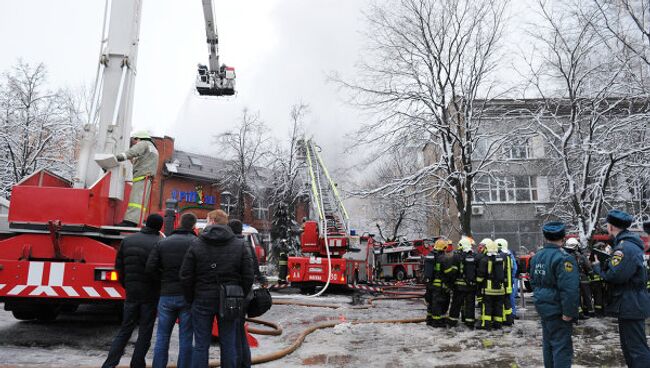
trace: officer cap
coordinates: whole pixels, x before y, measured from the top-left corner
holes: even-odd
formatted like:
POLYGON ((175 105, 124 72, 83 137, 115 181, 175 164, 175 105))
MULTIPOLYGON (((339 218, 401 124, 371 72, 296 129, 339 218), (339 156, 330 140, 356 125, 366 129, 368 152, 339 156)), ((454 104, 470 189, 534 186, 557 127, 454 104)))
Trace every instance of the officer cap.
POLYGON ((553 241, 563 239, 566 235, 565 231, 565 227, 564 223, 556 221, 551 222, 544 223, 542 230, 544 237, 548 240, 553 241))
POLYGON ((625 212, 620 210, 611 210, 607 215, 607 223, 608 223, 618 228, 622 229, 626 229, 632 225, 633 219, 634 220, 632 216, 625 212))

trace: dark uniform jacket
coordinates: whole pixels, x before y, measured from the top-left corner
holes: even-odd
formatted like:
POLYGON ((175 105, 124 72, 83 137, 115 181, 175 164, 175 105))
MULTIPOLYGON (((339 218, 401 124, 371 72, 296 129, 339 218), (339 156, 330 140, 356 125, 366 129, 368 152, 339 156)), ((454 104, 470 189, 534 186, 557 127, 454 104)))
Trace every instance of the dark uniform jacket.
POLYGON ((562 315, 574 318, 578 318, 579 300, 579 273, 575 259, 562 248, 552 243, 548 243, 533 256, 530 263, 531 284, 533 288, 535 300, 535 306, 541 318, 546 319, 562 315))
POLYGON ((175 229, 169 237, 161 240, 157 243, 149 256, 146 266, 146 271, 156 279, 160 280, 161 286, 161 295, 168 296, 178 296, 183 295, 183 290, 181 285, 179 273, 182 262, 185 255, 190 246, 196 238, 196 236, 193 230, 179 229, 175 229))
POLYGON ((622 319, 644 319, 650 317, 650 294, 646 291, 647 273, 644 262, 644 244, 639 236, 624 229, 615 239, 616 244, 613 250, 612 257, 608 262, 606 271, 602 270, 599 264, 593 266, 595 272, 599 273, 604 280, 610 284, 612 302, 606 307, 606 311, 613 314, 622 319))
POLYGON ((458 268, 454 261, 454 256, 443 251, 433 250, 425 257, 425 277, 433 288, 439 288, 448 289, 452 287, 456 279, 458 268))
POLYGON ((505 295, 507 275, 506 274, 508 270, 506 265, 508 256, 501 252, 495 253, 487 253, 482 257, 479 260, 477 272, 477 282, 485 295, 505 295))
POLYGON ((180 277, 186 300, 191 301, 195 298, 219 298, 219 284, 225 284, 240 285, 243 289, 246 296, 252 287, 254 275, 252 258, 250 252, 245 251, 243 241, 235 236, 230 227, 223 225, 211 225, 206 228, 194 242, 185 255, 181 268, 180 277))
POLYGON ((454 263, 458 269, 458 273, 455 282, 455 288, 462 291, 471 291, 476 289, 476 282, 478 269, 478 265, 474 252, 469 252, 457 251, 454 255, 454 263))
POLYGON ((156 302, 159 294, 159 286, 155 279, 145 272, 145 267, 150 253, 160 238, 159 232, 145 226, 137 233, 131 235, 122 240, 121 245, 116 257, 115 266, 118 276, 120 282, 126 291, 126 300, 130 302, 156 302))

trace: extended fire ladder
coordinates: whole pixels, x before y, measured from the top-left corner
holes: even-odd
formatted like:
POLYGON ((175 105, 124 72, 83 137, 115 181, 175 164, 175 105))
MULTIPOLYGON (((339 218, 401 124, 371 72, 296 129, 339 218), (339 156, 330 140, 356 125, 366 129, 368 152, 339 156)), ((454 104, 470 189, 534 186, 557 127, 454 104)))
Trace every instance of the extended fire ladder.
POLYGON ((311 139, 307 140, 304 139, 299 146, 298 159, 304 162, 306 170, 303 170, 303 179, 306 185, 310 187, 311 209, 318 219, 320 225, 320 233, 321 237, 328 236, 349 236, 349 217, 338 192, 337 187, 330 176, 328 171, 319 153, 319 148, 311 139))

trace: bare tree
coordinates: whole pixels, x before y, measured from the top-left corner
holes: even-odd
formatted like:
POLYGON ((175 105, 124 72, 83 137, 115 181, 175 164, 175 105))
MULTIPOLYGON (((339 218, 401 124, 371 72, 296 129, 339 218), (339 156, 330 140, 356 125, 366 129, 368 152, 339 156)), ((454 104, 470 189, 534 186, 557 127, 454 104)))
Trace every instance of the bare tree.
POLYGON ((577 2, 562 6, 555 5, 552 12, 543 1, 539 1, 539 8, 544 22, 535 26, 534 35, 542 49, 537 64, 530 62, 530 85, 541 98, 529 107, 534 121, 532 128, 544 137, 553 160, 549 169, 556 179, 552 195, 557 203, 551 213, 574 225, 582 241, 586 242, 596 230, 604 208, 615 205, 621 201, 621 191, 618 185, 624 185, 628 169, 645 158, 650 150, 650 142, 647 138, 648 103, 646 99, 625 95, 624 74, 626 66, 612 54, 617 50, 612 50, 598 32, 600 26, 598 9, 587 11, 577 2))
POLYGON ((509 138, 481 130, 483 114, 495 92, 493 75, 498 61, 498 49, 504 25, 504 10, 507 2, 499 0, 478 1, 462 0, 400 0, 374 4, 366 15, 369 25, 368 36, 372 61, 363 63, 359 69, 360 78, 351 82, 337 78, 343 87, 352 92, 354 103, 377 114, 374 122, 364 125, 358 132, 358 142, 370 145, 377 150, 374 156, 379 157, 408 144, 432 147, 432 159, 418 171, 375 188, 367 194, 401 192, 410 187, 421 186, 420 190, 437 200, 439 196, 452 197, 452 205, 457 209, 459 230, 463 234, 471 235, 471 212, 474 178, 489 171, 501 146, 509 138), (481 144, 486 149, 482 157, 476 157, 474 150, 481 144))
POLYGON ((75 150, 78 138, 78 133, 83 117, 83 99, 68 90, 53 91, 46 88, 46 67, 41 63, 34 67, 20 60, 11 70, 3 75, 3 80, 0 86, 0 146, 2 150, 0 157, 0 190, 3 196, 9 197, 12 185, 40 169, 47 169, 69 179, 73 174, 75 162, 75 150))
MULTIPOLYGON (((363 198, 366 205, 369 220, 375 222, 380 234, 384 241, 390 242, 405 238, 421 238, 426 232, 426 219, 430 212, 430 207, 432 206, 418 186, 401 187, 398 191, 384 192, 375 192, 371 190, 359 190, 352 193, 363 198)), ((420 169, 417 154, 413 149, 403 148, 387 157, 373 172, 371 181, 366 184, 366 188, 374 188, 393 181, 398 181, 412 174, 420 169)))
POLYGON ((220 184, 236 191, 235 202, 236 213, 232 214, 243 221, 248 198, 249 200, 265 193, 260 193, 260 183, 264 180, 264 173, 260 173, 269 158, 271 139, 265 124, 259 119, 259 113, 252 113, 247 109, 243 109, 239 126, 234 129, 220 134, 215 137, 217 142, 223 150, 226 166, 221 174, 222 178, 220 184))

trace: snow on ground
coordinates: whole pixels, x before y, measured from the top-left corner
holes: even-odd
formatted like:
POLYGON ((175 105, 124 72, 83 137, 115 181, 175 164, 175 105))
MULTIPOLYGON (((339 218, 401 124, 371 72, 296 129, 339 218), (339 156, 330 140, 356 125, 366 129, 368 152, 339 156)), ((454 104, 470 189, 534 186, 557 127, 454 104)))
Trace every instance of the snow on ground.
MULTIPOLYGON (((314 308, 289 305, 275 305, 262 319, 279 323, 285 332, 280 336, 257 336, 261 347, 252 350, 253 355, 268 354, 289 346, 304 329, 313 324, 332 320, 342 322, 335 327, 316 331, 307 337, 299 349, 283 359, 261 365, 260 367, 289 367, 296 366, 325 367, 518 367, 537 367, 543 365, 541 349, 541 327, 532 310, 523 311, 524 319, 516 321, 516 326, 499 331, 474 331, 462 326, 449 329, 433 329, 423 324, 351 324, 352 321, 418 318, 426 315, 425 307, 421 300, 377 301, 372 309, 353 309, 350 296, 331 296, 298 300, 307 303, 340 304, 340 309, 314 308)), ((23 366, 99 366, 105 357, 112 338, 119 325, 112 316, 103 315, 90 309, 82 309, 78 314, 61 316, 55 323, 16 322, 9 312, 0 311, 0 364, 23 366)), ((591 367, 603 366, 612 367, 624 366, 614 319, 590 319, 579 324, 574 331, 574 366, 591 367)), ((178 345, 175 330, 170 351, 170 363, 175 361, 178 345)), ((219 350, 216 344, 210 350, 211 359, 218 360, 219 350)), ((121 364, 128 364, 128 357, 132 352, 132 344, 127 350, 121 364)), ((150 363, 152 355, 152 348, 147 356, 150 363)))

